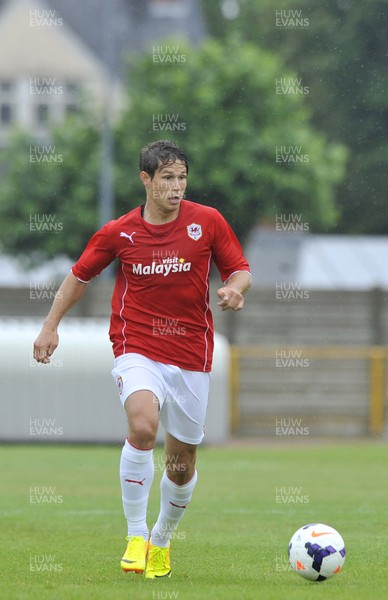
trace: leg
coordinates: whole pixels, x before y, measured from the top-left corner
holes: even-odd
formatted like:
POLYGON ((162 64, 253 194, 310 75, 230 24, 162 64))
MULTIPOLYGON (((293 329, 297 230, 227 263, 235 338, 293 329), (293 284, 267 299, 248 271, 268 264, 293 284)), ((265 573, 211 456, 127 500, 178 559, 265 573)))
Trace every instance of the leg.
POLYGON ((153 392, 146 390, 140 390, 130 395, 125 402, 124 406, 127 414, 129 430, 128 437, 130 444, 140 449, 153 449, 157 432, 159 419, 159 403, 153 392))
POLYGON ((130 395, 125 402, 125 408, 127 413, 129 426, 129 434, 122 451, 120 466, 120 476, 124 511, 128 526, 128 536, 142 536, 147 542, 149 535, 146 520, 146 516, 149 493, 154 476, 153 450, 158 424, 158 402, 152 391, 140 390, 130 395))
POLYGON ((208 397, 210 378, 209 374, 185 371, 175 367, 167 366, 167 398, 161 410, 160 418, 167 432, 165 445, 166 467, 162 477, 160 487, 161 491, 160 510, 157 521, 151 532, 146 571, 146 578, 170 577, 171 573, 170 556, 170 541, 191 499, 197 479, 197 474, 195 467, 197 445, 203 440, 203 427, 208 397))
POLYGON ((166 471, 167 478, 177 485, 181 486, 189 482, 194 477, 197 446, 184 443, 178 440, 168 433, 166 433, 165 449, 166 471))
POLYGON ((197 446, 184 443, 178 440, 171 435, 167 433, 165 449, 166 451, 166 469, 162 476, 161 485, 161 503, 159 517, 152 531, 152 544, 161 547, 167 547, 171 538, 179 523, 191 499, 192 495, 197 479, 197 474, 195 468, 195 462, 197 446))

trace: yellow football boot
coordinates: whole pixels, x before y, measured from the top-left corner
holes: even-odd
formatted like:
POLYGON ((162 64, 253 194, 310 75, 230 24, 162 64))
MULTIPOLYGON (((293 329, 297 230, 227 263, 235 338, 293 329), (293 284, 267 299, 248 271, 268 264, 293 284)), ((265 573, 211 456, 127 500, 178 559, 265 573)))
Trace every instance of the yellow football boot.
POLYGON ((126 550, 121 560, 121 567, 124 572, 132 572, 140 574, 144 572, 146 564, 146 560, 148 548, 148 542, 141 536, 129 536, 126 538, 128 542, 126 550))
POLYGON ((170 542, 167 547, 163 547, 153 546, 149 541, 148 551, 146 571, 145 576, 150 579, 166 577, 171 577, 170 556, 170 542))

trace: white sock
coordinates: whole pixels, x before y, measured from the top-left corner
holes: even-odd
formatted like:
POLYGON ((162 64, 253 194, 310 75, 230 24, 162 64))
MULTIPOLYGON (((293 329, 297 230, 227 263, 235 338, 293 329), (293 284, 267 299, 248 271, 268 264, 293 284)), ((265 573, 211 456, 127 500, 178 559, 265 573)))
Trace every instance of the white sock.
POLYGON ((149 537, 149 532, 146 521, 147 510, 149 494, 153 479, 154 473, 153 450, 144 450, 138 449, 133 446, 126 440, 125 444, 122 450, 120 465, 120 477, 124 512, 128 525, 128 536, 143 536, 146 541, 149 537))
POLYGON ((193 477, 187 484, 180 486, 169 480, 164 470, 160 485, 161 493, 160 512, 157 521, 152 530, 151 539, 152 544, 161 547, 167 547, 173 533, 176 529, 184 513, 187 506, 191 499, 194 488, 197 481, 197 472, 196 470, 193 477))

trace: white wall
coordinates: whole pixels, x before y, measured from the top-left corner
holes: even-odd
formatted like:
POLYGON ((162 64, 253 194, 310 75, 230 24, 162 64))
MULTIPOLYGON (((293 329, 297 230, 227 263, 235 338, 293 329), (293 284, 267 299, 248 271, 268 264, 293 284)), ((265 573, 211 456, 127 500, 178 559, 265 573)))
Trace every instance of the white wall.
MULTIPOLYGON (((127 435, 126 416, 121 404, 110 372, 113 366, 113 356, 108 335, 108 320, 81 320, 68 318, 59 325, 60 343, 53 357, 51 365, 39 365, 32 357, 32 344, 40 329, 42 321, 17 319, 0 321, 0 441, 47 442, 120 442, 127 435)), ((229 346, 226 338, 216 335, 216 346, 211 390, 204 443, 222 443, 229 438, 229 389, 228 382, 229 360, 229 346)), ((163 432, 159 429, 158 442, 163 440, 163 432)))

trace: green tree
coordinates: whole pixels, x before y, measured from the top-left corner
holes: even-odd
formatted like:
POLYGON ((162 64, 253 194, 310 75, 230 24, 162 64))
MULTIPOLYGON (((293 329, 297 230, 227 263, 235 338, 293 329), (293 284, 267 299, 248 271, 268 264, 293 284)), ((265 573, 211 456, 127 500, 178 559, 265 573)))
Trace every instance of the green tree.
POLYGON ((231 31, 238 32, 242 44, 247 41, 264 48, 278 52, 289 68, 296 72, 310 91, 307 101, 312 113, 312 123, 332 141, 338 141, 350 148, 345 178, 341 185, 337 186, 336 200, 340 210, 340 219, 335 228, 328 228, 339 232, 384 233, 388 230, 388 211, 385 198, 387 186, 387 172, 383 166, 388 160, 387 132, 388 128, 388 106, 386 100, 388 77, 386 65, 386 34, 388 22, 388 0, 370 0, 367 4, 350 0, 300 0, 295 4, 294 0, 283 0, 275 4, 269 0, 233 0, 232 4, 237 11, 228 14, 234 19, 225 18, 225 7, 229 4, 221 0, 209 2, 203 0, 202 4, 211 34, 222 40, 226 39, 231 31), (291 10, 306 22, 302 27, 292 27, 291 10), (281 16, 276 27, 276 14, 281 16))
POLYGON ((82 247, 97 227, 99 155, 98 132, 95 127, 86 124, 88 120, 83 114, 67 120, 66 124, 54 130, 50 142, 38 142, 24 133, 15 134, 9 145, 3 152, 2 163, 5 171, 0 188, 0 249, 5 253, 21 253, 33 264, 43 258, 51 258, 58 254, 64 254, 73 258, 77 257, 82 247))
MULTIPOLYGON (((130 71, 129 90, 129 108, 117 126, 114 170, 116 198, 116 215, 123 214, 144 200, 144 189, 137 175, 139 148, 153 139, 171 138, 187 150, 190 163, 188 197, 196 202, 213 204, 224 214, 242 240, 253 225, 261 219, 272 220, 280 213, 301 213, 312 229, 330 227, 338 214, 333 199, 335 186, 341 179, 344 168, 345 155, 343 147, 329 143, 311 127, 309 112, 301 95, 287 98, 274 94, 275 79, 283 67, 276 55, 250 44, 242 45, 238 39, 229 38, 225 43, 209 40, 200 48, 189 48, 180 42, 166 43, 172 57, 178 57, 178 62, 155 63, 153 55, 137 58, 130 71), (277 161, 277 147, 299 147, 307 160, 302 164, 277 161)), ((100 157, 98 129, 87 124, 86 115, 80 115, 53 132, 52 147, 63 157, 60 163, 31 163, 29 159, 32 140, 18 137, 7 151, 9 157, 8 168, 0 193, 0 237, 5 252, 44 253, 47 257, 62 252, 76 259, 97 225, 97 207, 100 157), (63 235, 29 230, 30 214, 54 215, 63 225, 63 235)))
MULTIPOLYGON (((222 43, 210 39, 198 50, 189 49, 182 44, 175 44, 178 55, 187 59, 183 62, 155 64, 152 55, 144 57, 133 66, 130 77, 130 108, 124 118, 120 130, 118 155, 131 158, 131 171, 136 168, 138 148, 146 142, 158 138, 170 138, 187 149, 191 168, 188 186, 188 197, 195 201, 215 205, 226 217, 242 239, 251 227, 262 218, 275 220, 275 215, 281 212, 301 212, 312 228, 321 228, 334 224, 337 214, 333 198, 334 187, 342 177, 345 158, 344 148, 335 144, 328 144, 322 135, 316 133, 309 123, 310 116, 302 97, 283 98, 274 94, 276 77, 283 67, 274 53, 261 50, 252 44, 243 44, 231 37, 222 43), (300 146, 309 159, 307 164, 276 163, 276 147, 283 146, 300 146)), ((131 197, 142 197, 144 192, 140 183, 135 179, 131 185, 131 197)))

